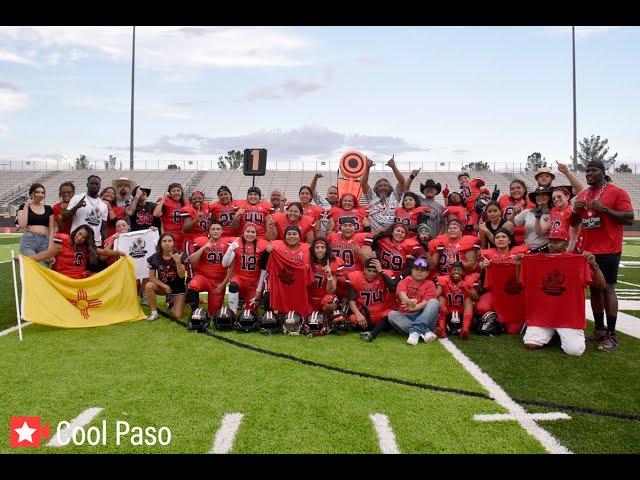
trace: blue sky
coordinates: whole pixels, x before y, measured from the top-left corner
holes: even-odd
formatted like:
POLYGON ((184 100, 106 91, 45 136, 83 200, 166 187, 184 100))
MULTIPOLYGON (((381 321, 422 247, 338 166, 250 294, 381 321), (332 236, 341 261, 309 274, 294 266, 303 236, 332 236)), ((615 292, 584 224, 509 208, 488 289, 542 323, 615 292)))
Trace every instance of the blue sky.
MULTIPOLYGON (((430 169, 442 163, 453 168, 472 161, 485 161, 499 165, 524 162, 529 153, 539 150, 547 160, 569 161, 572 148, 571 27, 136 27, 136 88, 135 155, 137 168, 164 166, 169 162, 199 161, 201 168, 215 163, 218 156, 231 149, 268 148, 270 162, 336 162, 348 149, 359 149, 382 164, 392 153, 404 168, 422 163, 430 169)), ((128 166, 131 51, 131 27, 0 27, 0 161, 49 161, 49 166, 59 165, 82 154, 101 165, 111 153, 128 166)), ((640 27, 576 27, 578 139, 595 133, 607 138, 620 163, 640 163, 640 133, 636 114, 640 109, 638 48, 640 44, 640 27)))

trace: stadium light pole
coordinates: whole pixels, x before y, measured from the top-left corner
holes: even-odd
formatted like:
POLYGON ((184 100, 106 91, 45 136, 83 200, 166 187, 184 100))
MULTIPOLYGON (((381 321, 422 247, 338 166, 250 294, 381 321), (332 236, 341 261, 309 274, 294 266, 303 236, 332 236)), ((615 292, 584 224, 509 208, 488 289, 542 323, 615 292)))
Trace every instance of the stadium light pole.
POLYGON ((577 171, 577 134, 576 111, 576 77, 575 54, 575 26, 572 26, 572 52, 573 62, 572 60, 573 68, 573 172, 577 171))
POLYGON ((134 94, 135 72, 135 26, 133 26, 132 58, 131 83, 131 106, 130 141, 130 170, 134 170, 134 159, 133 155, 134 147, 134 94))

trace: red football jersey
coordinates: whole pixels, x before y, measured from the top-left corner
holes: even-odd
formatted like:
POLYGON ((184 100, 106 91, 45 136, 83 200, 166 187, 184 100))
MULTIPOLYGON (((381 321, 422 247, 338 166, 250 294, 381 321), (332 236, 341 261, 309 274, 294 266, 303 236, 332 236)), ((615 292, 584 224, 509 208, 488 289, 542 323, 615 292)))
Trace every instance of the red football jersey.
POLYGON ((440 276, 436 277, 437 284, 442 287, 443 292, 442 295, 445 298, 448 311, 460 311, 464 310, 464 306, 465 300, 470 297, 466 289, 477 288, 479 284, 479 275, 475 273, 466 275, 466 276, 456 284, 449 275, 440 276))
POLYGON ((284 241, 280 240, 275 240, 271 242, 273 249, 278 251, 284 258, 290 261, 295 262, 310 264, 310 258, 309 245, 308 243, 300 242, 298 247, 294 249, 288 246, 284 241))
POLYGON ((333 220, 334 224, 334 231, 339 232, 340 227, 339 222, 340 218, 347 217, 353 217, 355 220, 355 232, 363 232, 363 220, 367 215, 366 210, 361 207, 356 207, 350 210, 345 210, 341 208, 336 206, 331 208, 328 215, 333 220))
POLYGON ((417 240, 413 239, 406 239, 400 243, 395 243, 389 238, 383 238, 378 241, 378 248, 377 255, 383 268, 392 270, 394 273, 402 271, 407 266, 407 256, 410 255, 415 256, 419 250, 420 246, 417 240))
POLYGON ((453 258, 455 262, 461 261, 468 251, 480 249, 480 242, 477 237, 469 236, 463 236, 453 242, 446 233, 437 237, 429 242, 429 250, 432 255, 437 252, 440 254, 439 263, 439 269, 440 273, 445 274, 449 273, 449 259, 453 258))
POLYGON ((238 203, 236 200, 232 200, 229 204, 225 205, 219 201, 209 204, 209 208, 211 219, 220 222, 223 228, 223 236, 232 236, 231 224, 238 209, 238 203))
MULTIPOLYGON (((433 281, 426 279, 421 282, 416 282, 412 276, 408 276, 399 282, 396 288, 396 294, 403 292, 407 295, 408 298, 413 299, 420 303, 424 301, 437 298, 436 295, 436 287, 433 281)), ((400 311, 405 312, 409 312, 399 301, 400 311)))
POLYGON ((54 234, 54 243, 62 246, 63 250, 55 258, 53 265, 54 270, 71 278, 78 279, 88 277, 88 272, 86 266, 88 258, 88 252, 86 246, 82 245, 74 245, 69 235, 61 233, 54 234))
POLYGON ((269 202, 259 202, 253 205, 245 200, 238 200, 238 206, 245 210, 243 218, 239 228, 242 232, 244 222, 249 222, 257 225, 257 236, 262 239, 264 238, 266 231, 266 217, 274 212, 273 205, 269 202))
MULTIPOLYGON (((503 212, 503 217, 506 221, 510 217, 516 207, 520 207, 522 211, 529 209, 535 209, 536 205, 531 202, 526 196, 517 201, 512 199, 509 195, 506 194, 501 196, 498 200, 503 212)), ((523 224, 522 226, 516 226, 514 230, 514 236, 515 244, 519 245, 523 243, 525 238, 525 228, 523 224)))
POLYGON ((175 201, 169 197, 167 197, 163 205, 161 218, 162 222, 163 232, 175 233, 182 237, 182 229, 184 222, 184 218, 189 215, 182 209, 190 205, 186 200, 184 207, 180 203, 175 201))
POLYGON ((606 183, 597 189, 587 188, 577 195, 576 200, 584 200, 587 204, 587 208, 580 213, 581 221, 581 249, 595 254, 617 253, 622 251, 623 225, 614 221, 610 215, 590 209, 591 202, 597 199, 605 206, 617 211, 632 211, 633 207, 628 193, 624 190, 611 183, 606 183))
POLYGON ((305 206, 303 206, 303 215, 310 217, 313 221, 313 223, 317 222, 322 216, 324 212, 323 208, 317 205, 308 204, 305 206))
MULTIPOLYGON (((373 281, 369 282, 366 278, 364 272, 358 271, 347 273, 347 283, 356 291, 356 303, 359 308, 366 307, 370 314, 372 323, 375 325, 379 323, 383 317, 387 315, 389 311, 396 308, 395 295, 388 290, 381 276, 377 275, 373 281)), ((393 273, 387 270, 385 272, 389 277, 393 277, 393 273)))
POLYGON ((192 205, 185 206, 182 210, 189 217, 192 219, 196 219, 198 217, 196 222, 188 232, 183 233, 184 242, 188 242, 192 243, 197 237, 206 236, 208 235, 209 223, 209 217, 210 213, 209 208, 209 204, 203 201, 199 214, 192 205))
MULTIPOLYGON (((52 208, 54 214, 54 218, 56 222, 62 220, 62 214, 63 208, 62 210, 61 202, 57 202, 52 208)), ((61 228, 58 227, 58 231, 65 234, 69 235, 70 234, 73 218, 74 217, 70 217, 63 223, 63 227, 61 228)))
MULTIPOLYGON (((313 269, 313 279, 309 285, 308 290, 310 298, 319 299, 327 295, 326 289, 327 285, 326 275, 324 272, 324 266, 315 262, 311 264, 313 269)), ((337 258, 329 262, 331 273, 334 278, 340 278, 344 269, 344 264, 341 259, 337 258)))
MULTIPOLYGON (((222 259, 227 250, 229 245, 234 239, 226 237, 222 237, 217 241, 212 241, 212 245, 204 250, 198 262, 194 267, 196 272, 209 278, 219 280, 223 279, 227 272, 227 268, 222 266, 222 259)), ((209 241, 209 237, 204 236, 194 239, 195 250, 199 249, 209 241)))
POLYGON ((260 276, 259 262, 269 243, 262 239, 257 239, 255 245, 243 245, 242 239, 238 239, 239 247, 235 250, 234 265, 235 267, 233 275, 251 280, 257 282, 260 276))
POLYGON ((306 241, 307 234, 314 229, 315 225, 314 221, 309 217, 305 215, 300 217, 297 223, 292 223, 289 219, 286 213, 276 213, 271 215, 276 227, 278 235, 278 239, 283 240, 285 239, 285 230, 288 226, 292 225, 296 226, 300 229, 301 233, 300 237, 302 242, 306 241))
MULTIPOLYGON (((410 211, 407 211, 404 207, 396 208, 395 213, 395 218, 394 223, 402 223, 407 227, 414 226, 418 226, 418 218, 420 214, 429 212, 430 211, 429 207, 425 206, 419 206, 414 208, 410 211)), ((415 232, 408 232, 411 234, 415 236, 415 232)))
POLYGON ((527 326, 533 326, 549 328, 567 328, 584 329, 586 325, 585 316, 585 288, 592 283, 592 272, 583 255, 563 253, 560 254, 544 254, 528 255, 524 257, 520 274, 520 280, 525 286, 524 294, 525 302, 526 322, 527 326))
POLYGON ((484 187, 484 181, 478 178, 474 178, 469 181, 468 186, 463 188, 460 193, 464 205, 467 211, 471 212, 475 211, 475 204, 478 197, 482 194, 490 194, 489 190, 484 187))
POLYGON ((348 240, 344 239, 341 232, 333 232, 326 236, 332 251, 336 257, 341 259, 344 264, 344 273, 346 273, 357 270, 363 270, 363 264, 360 259, 353 249, 353 243, 360 247, 367 245, 371 247, 372 239, 370 235, 362 233, 357 233, 348 240))

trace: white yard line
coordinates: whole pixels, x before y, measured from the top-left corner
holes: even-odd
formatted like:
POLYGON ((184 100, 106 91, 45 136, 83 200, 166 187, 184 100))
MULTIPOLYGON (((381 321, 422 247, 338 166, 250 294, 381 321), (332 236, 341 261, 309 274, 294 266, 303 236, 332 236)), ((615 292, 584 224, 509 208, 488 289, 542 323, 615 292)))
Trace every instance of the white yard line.
POLYGON ((465 355, 448 339, 440 339, 441 343, 453 356, 489 393, 491 397, 500 405, 508 411, 527 433, 537 439, 543 446, 547 452, 555 454, 569 454, 573 453, 565 447, 551 434, 543 428, 538 425, 531 415, 526 412, 523 407, 514 401, 490 376, 485 373, 472 361, 465 355))
MULTIPOLYGON (((516 416, 509 414, 474 414, 474 420, 486 422, 501 421, 511 421, 516 420, 516 416)), ((548 413, 543 413, 529 414, 530 418, 537 421, 544 420, 569 420, 572 418, 570 416, 562 412, 552 412, 548 413)))
MULTIPOLYGON (((619 309, 616 324, 616 330, 636 338, 640 338, 640 318, 624 313, 622 310, 640 310, 640 301, 626 300, 618 300, 619 309)), ((586 300, 585 308, 586 316, 589 320, 594 320, 593 314, 590 303, 590 300, 586 300)), ((605 323, 606 321, 606 315, 605 317, 605 323)))
POLYGON ((222 420, 221 425, 215 436, 214 444, 210 452, 214 454, 225 454, 230 452, 233 446, 233 443, 238 429, 243 418, 243 413, 232 413, 230 414, 225 414, 222 420))
POLYGON ((376 413, 369 415, 372 421, 378 437, 380 449, 383 454, 399 454, 400 452, 396 442, 395 435, 391 427, 388 417, 382 414, 376 413))
POLYGON ((71 421, 69 427, 65 429, 63 429, 56 433, 47 445, 50 447, 62 447, 69 442, 75 429, 83 427, 91 422, 103 409, 97 407, 93 407, 84 411, 77 417, 71 421))
MULTIPOLYGON (((0 336, 3 336, 18 330, 18 325, 11 327, 2 331, 0 331, 0 336)), ((22 328, 24 328, 32 324, 31 322, 22 322, 22 328)))
POLYGON ((627 285, 628 285, 640 288, 640 285, 628 282, 618 280, 617 284, 618 283, 621 283, 627 285))

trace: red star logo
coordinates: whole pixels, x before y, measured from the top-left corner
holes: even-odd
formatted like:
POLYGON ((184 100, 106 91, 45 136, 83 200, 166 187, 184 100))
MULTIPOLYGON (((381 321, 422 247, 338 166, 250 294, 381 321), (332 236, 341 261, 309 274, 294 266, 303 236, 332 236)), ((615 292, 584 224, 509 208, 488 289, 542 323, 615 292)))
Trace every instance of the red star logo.
POLYGON ((102 304, 101 300, 95 299, 89 299, 86 291, 80 288, 77 292, 77 299, 68 299, 68 301, 81 311, 80 312, 86 321, 89 317, 89 308, 94 308, 98 307, 102 304))

